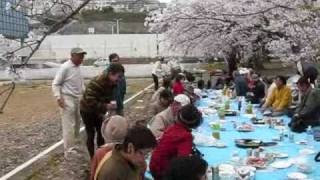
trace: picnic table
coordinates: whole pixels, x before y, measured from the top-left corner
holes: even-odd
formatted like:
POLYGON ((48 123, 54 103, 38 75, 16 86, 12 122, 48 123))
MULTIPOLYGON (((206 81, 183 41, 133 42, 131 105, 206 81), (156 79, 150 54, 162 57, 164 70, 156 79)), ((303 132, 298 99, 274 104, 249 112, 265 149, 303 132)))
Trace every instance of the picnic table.
MULTIPOLYGON (((237 147, 235 143, 235 139, 244 138, 249 138, 262 140, 264 142, 272 142, 274 137, 279 137, 280 130, 275 128, 271 128, 267 125, 260 125, 254 126, 254 132, 238 132, 234 127, 234 123, 238 124, 245 123, 250 123, 252 115, 246 114, 246 103, 244 103, 241 112, 236 116, 225 117, 225 119, 222 123, 222 125, 225 130, 220 132, 221 142, 225 143, 226 148, 207 147, 199 146, 197 147, 204 155, 204 159, 208 162, 209 166, 215 166, 222 164, 230 163, 232 155, 236 153, 243 158, 247 157, 247 149, 237 147)), ((275 146, 264 147, 265 151, 272 152, 278 152, 287 153, 289 156, 287 160, 294 160, 299 157, 301 158, 301 152, 306 149, 312 149, 316 152, 320 150, 320 143, 310 139, 305 132, 300 134, 291 132, 294 137, 294 142, 290 141, 289 138, 285 138, 275 146), (297 142, 309 140, 306 145, 302 145, 297 142)), ((287 176, 289 172, 299 172, 296 165, 293 164, 291 167, 282 169, 276 169, 269 167, 265 169, 257 170, 255 176, 257 180, 282 180, 288 179, 287 176)), ((196 131, 199 133, 211 136, 212 134, 212 129, 209 123, 220 120, 216 113, 214 114, 205 115, 203 124, 196 131)), ((320 180, 320 163, 316 163, 314 160, 315 154, 303 156, 307 161, 307 162, 313 169, 311 173, 307 174, 309 179, 320 180)), ((209 91, 207 94, 208 97, 200 100, 197 105, 199 109, 204 108, 208 108, 210 102, 215 101, 212 99, 222 94, 215 91, 209 91)), ((238 101, 234 100, 231 100, 231 110, 238 110, 238 101)), ((290 123, 290 118, 286 116, 281 116, 285 124, 290 123)), ((255 109, 256 117, 261 118, 263 116, 256 107, 255 109)))

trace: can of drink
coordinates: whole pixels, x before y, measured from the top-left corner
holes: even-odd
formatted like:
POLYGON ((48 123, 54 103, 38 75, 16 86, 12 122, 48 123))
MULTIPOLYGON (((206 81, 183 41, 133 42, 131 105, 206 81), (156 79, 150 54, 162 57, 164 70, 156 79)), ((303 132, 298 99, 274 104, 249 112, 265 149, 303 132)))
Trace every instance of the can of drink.
POLYGON ((247 152, 247 157, 252 157, 253 153, 253 150, 252 149, 248 149, 247 152))
POLYGON ((259 149, 256 149, 253 153, 255 158, 259 158, 260 157, 260 153, 259 149))

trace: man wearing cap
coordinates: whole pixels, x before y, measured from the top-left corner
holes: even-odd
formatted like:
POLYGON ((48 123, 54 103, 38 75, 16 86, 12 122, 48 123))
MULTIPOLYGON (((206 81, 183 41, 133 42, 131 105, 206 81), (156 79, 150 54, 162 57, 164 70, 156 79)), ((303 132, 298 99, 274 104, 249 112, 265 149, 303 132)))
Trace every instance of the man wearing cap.
POLYGON ((165 110, 159 113, 151 120, 150 125, 150 129, 153 133, 157 139, 160 139, 164 131, 167 127, 171 125, 176 121, 179 110, 184 106, 191 103, 189 97, 183 94, 180 94, 174 98, 174 102, 165 110))
POLYGON ((62 130, 63 136, 65 157, 70 152, 72 152, 79 140, 79 135, 81 118, 80 113, 80 98, 83 92, 84 88, 84 82, 80 70, 80 66, 83 61, 84 57, 86 53, 83 49, 79 48, 73 48, 71 51, 71 59, 67 61, 61 66, 56 75, 53 81, 52 86, 53 93, 56 98, 58 104, 60 108, 61 117, 62 121, 62 130))

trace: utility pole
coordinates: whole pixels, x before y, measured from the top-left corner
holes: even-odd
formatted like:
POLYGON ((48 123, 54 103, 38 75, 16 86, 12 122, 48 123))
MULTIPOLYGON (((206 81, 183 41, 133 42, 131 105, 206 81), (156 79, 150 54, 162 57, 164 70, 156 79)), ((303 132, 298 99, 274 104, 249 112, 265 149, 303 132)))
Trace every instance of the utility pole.
POLYGON ((117 29, 117 34, 119 34, 120 30, 120 26, 119 22, 123 19, 119 18, 121 19, 113 19, 116 21, 117 29))
POLYGON ((110 25, 112 26, 112 34, 114 34, 114 24, 110 25))

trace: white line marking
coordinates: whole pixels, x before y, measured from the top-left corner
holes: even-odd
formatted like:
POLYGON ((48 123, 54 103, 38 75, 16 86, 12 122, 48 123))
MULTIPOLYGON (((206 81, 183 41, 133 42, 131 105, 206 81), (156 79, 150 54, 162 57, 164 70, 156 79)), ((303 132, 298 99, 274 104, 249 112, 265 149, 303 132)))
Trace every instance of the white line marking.
MULTIPOLYGON (((41 158, 48 154, 52 151, 59 147, 59 146, 63 145, 63 140, 60 140, 60 141, 51 146, 37 155, 26 162, 22 164, 17 167, 0 178, 0 180, 6 180, 12 177, 16 174, 40 159, 41 158)), ((150 85, 136 94, 132 96, 128 99, 124 101, 124 104, 126 104, 140 95, 145 91, 153 87, 153 84, 150 85)), ((85 130, 85 127, 82 127, 80 130, 81 132, 85 130)))

